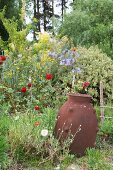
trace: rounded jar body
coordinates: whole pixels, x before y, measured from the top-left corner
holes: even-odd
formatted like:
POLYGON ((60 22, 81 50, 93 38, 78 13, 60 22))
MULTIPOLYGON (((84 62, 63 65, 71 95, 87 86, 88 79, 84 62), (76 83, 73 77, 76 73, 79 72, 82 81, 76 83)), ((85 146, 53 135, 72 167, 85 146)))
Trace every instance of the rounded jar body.
POLYGON ((55 135, 61 142, 67 140, 65 139, 70 138, 70 141, 72 141, 70 144, 70 152, 79 156, 81 156, 85 154, 86 148, 94 147, 95 146, 96 136, 98 129, 98 125, 96 115, 96 113, 91 103, 91 101, 92 97, 90 95, 82 94, 69 94, 68 100, 66 101, 60 109, 58 115, 54 131, 55 135))

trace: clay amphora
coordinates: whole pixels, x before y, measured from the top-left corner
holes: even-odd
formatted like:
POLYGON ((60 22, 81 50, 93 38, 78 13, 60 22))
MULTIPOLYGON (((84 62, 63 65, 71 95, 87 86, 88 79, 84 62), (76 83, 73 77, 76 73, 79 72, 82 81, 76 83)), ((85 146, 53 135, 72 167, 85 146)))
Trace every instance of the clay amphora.
POLYGON ((67 140, 65 139, 70 138, 72 141, 72 143, 70 143, 70 152, 79 156, 81 156, 85 154, 86 148, 94 147, 95 145, 96 136, 98 129, 98 125, 96 115, 96 113, 91 103, 92 99, 93 98, 89 95, 85 94, 69 94, 68 97, 68 99, 63 105, 60 109, 58 115, 54 131, 55 135, 61 142, 67 140))

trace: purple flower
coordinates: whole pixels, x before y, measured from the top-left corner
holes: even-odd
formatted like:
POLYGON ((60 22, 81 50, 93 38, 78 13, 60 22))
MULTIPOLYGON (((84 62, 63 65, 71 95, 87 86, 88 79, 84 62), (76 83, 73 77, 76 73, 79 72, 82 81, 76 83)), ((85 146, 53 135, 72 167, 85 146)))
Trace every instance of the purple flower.
POLYGON ((57 53, 55 52, 50 52, 48 53, 49 57, 56 58, 58 57, 57 53))
POLYGON ((60 65, 64 65, 68 66, 72 65, 75 61, 74 58, 66 58, 68 59, 64 59, 60 61, 60 65))
POLYGON ((76 67, 76 72, 79 73, 81 73, 81 69, 78 67, 77 69, 76 67))
POLYGON ((62 55, 60 54, 59 53, 57 57, 59 58, 62 58, 62 55))
POLYGON ((72 73, 81 73, 81 70, 78 66, 76 69, 72 69, 72 73))

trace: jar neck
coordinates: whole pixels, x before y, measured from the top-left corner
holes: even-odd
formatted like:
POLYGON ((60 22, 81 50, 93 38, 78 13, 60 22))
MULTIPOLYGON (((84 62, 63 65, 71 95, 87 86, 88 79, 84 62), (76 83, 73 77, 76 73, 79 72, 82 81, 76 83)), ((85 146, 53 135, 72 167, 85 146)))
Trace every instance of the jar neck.
POLYGON ((71 93, 69 94, 68 95, 68 99, 70 102, 74 102, 85 103, 91 103, 91 101, 92 97, 90 95, 84 94, 71 93))

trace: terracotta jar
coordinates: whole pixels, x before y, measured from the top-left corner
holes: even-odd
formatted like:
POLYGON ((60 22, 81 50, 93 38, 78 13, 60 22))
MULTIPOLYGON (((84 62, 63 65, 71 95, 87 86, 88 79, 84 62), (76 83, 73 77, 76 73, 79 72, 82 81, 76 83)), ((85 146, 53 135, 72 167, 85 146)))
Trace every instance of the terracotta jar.
POLYGON ((60 109, 58 115, 54 131, 55 135, 61 142, 67 140, 65 139, 69 138, 73 141, 70 144, 70 152, 79 156, 81 156, 85 154, 85 152, 86 148, 95 146, 96 135, 98 130, 98 125, 96 115, 96 113, 91 103, 92 96, 85 94, 69 94, 68 97, 68 99, 63 105, 60 109))

